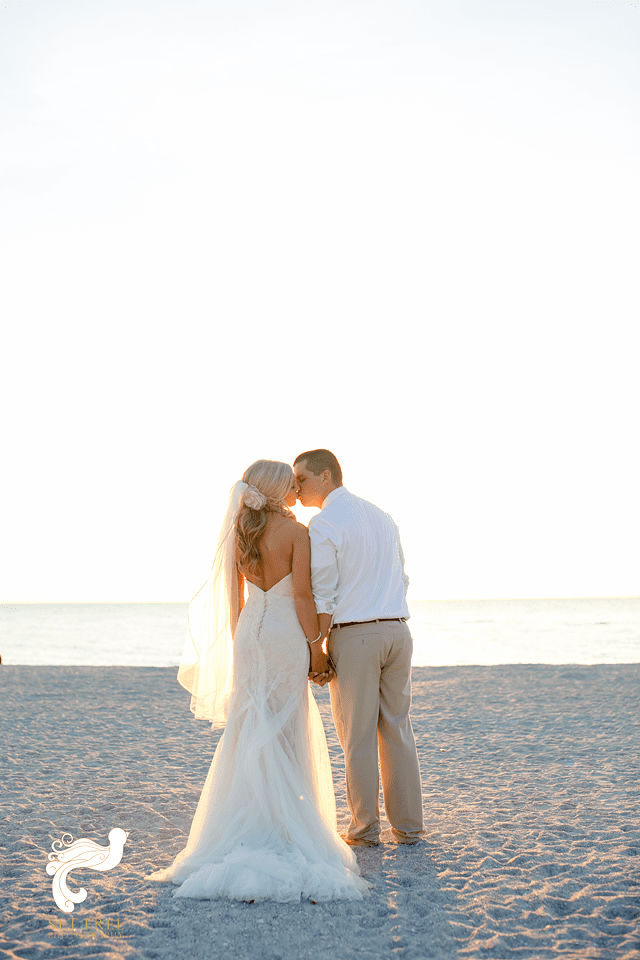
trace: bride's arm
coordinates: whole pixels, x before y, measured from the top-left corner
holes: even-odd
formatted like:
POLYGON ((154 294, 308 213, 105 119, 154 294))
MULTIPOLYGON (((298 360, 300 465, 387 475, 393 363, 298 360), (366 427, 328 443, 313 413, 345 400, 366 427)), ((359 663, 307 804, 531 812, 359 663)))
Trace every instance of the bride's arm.
POLYGON ((237 588, 237 601, 236 622, 239 617, 245 604, 245 578, 238 566, 240 558, 240 549, 236 540, 236 552, 237 588))
POLYGON ((238 584, 238 598, 237 617, 239 618, 241 612, 245 604, 245 578, 238 568, 237 570, 238 584))
POLYGON ((318 674, 323 673, 329 668, 328 659, 323 647, 322 641, 318 639, 320 633, 317 614, 311 586, 310 567, 310 550, 309 533, 305 526, 296 522, 294 527, 293 540, 292 567, 294 599, 297 615, 310 646, 311 656, 311 672, 318 674))

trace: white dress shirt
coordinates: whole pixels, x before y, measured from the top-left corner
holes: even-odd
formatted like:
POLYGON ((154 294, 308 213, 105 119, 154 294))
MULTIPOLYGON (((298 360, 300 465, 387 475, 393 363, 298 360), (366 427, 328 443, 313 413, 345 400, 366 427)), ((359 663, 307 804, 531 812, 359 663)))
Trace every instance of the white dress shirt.
POLYGON ((354 495, 342 486, 330 492, 323 502, 322 509, 309 523, 312 588, 318 613, 332 614, 332 623, 363 622, 378 619, 409 618, 406 596, 409 580, 404 571, 404 559, 398 528, 390 516, 373 504, 354 495))

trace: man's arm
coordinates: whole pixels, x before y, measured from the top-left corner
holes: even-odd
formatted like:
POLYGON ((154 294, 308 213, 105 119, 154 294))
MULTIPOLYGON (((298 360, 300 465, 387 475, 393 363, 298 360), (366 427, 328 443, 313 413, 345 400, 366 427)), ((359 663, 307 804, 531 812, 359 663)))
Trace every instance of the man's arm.
POLYGON ((314 599, 319 617, 323 617, 321 624, 326 624, 326 634, 331 617, 336 606, 338 593, 338 573, 337 550, 332 533, 331 525, 319 516, 313 518, 309 525, 309 531, 311 554, 311 581, 314 599))
POLYGON ((324 642, 324 640, 328 635, 331 623, 331 614, 323 613, 318 615, 319 627, 320 632, 324 642))
POLYGON ((319 683, 321 677, 326 683, 330 675, 328 659, 324 650, 322 640, 319 636, 319 625, 310 580, 310 543, 308 529, 298 522, 291 527, 293 539, 292 547, 293 551, 292 562, 294 601, 298 617, 310 647, 310 678, 319 683))
MULTIPOLYGON (((331 526, 319 516, 312 519, 309 525, 309 531, 311 550, 311 579, 314 599, 318 616, 319 629, 322 640, 322 647, 326 650, 326 642, 336 604, 338 591, 338 576, 337 553, 336 547, 331 536, 331 526)), ((325 685, 326 679, 319 685, 325 685)))
POLYGON ((410 581, 408 576, 405 571, 404 565, 405 561, 403 550, 400 538, 399 531, 398 532, 398 540, 399 556, 401 564, 402 573, 402 577, 404 585, 404 593, 406 597, 410 581))

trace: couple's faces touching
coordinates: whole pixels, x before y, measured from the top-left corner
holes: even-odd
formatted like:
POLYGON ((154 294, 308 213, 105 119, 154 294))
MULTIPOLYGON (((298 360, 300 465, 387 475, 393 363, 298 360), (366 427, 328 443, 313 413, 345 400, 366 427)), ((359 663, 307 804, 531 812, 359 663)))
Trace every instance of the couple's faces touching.
POLYGON ((294 479, 287 495, 285 496, 284 500, 285 504, 289 507, 295 506, 297 499, 296 484, 294 479))
POLYGON ((316 476, 307 469, 306 461, 302 461, 294 466, 294 480, 289 492, 283 500, 288 506, 293 508, 298 500, 305 507, 321 507, 324 500, 330 491, 334 488, 330 471, 326 470, 316 476))
POLYGON ((302 460, 293 467, 295 478, 294 485, 297 498, 304 507, 321 507, 324 500, 333 487, 332 479, 330 471, 326 470, 317 475, 308 470, 306 461, 302 460))

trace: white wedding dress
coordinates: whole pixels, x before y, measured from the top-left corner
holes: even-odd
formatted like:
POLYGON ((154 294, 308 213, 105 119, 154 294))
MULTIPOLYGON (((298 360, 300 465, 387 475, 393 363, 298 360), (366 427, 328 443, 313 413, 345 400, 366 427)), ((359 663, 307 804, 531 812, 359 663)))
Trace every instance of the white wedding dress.
POLYGON ((284 902, 301 900, 361 899, 370 886, 361 876, 353 850, 337 835, 335 801, 329 757, 321 718, 307 679, 309 659, 308 646, 294 607, 291 573, 265 592, 247 580, 249 593, 235 632, 233 656, 233 689, 229 715, 201 795, 186 846, 169 868, 152 873, 150 878, 181 884, 174 896, 207 899, 227 898, 248 901, 272 900, 284 902))

